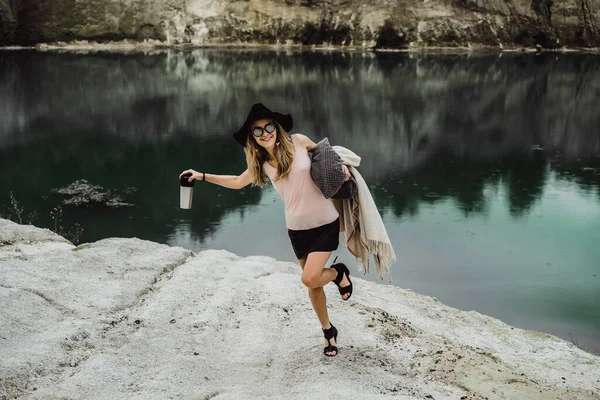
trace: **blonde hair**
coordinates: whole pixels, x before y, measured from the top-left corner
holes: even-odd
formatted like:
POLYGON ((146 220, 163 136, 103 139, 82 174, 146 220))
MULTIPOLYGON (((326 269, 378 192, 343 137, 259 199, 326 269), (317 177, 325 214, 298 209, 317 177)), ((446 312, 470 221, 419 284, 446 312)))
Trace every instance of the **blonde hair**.
MULTIPOLYGON (((273 122, 276 128, 277 136, 274 152, 274 156, 277 162, 277 169, 275 181, 284 178, 289 174, 294 157, 294 146, 291 138, 275 120, 273 122)), ((249 134, 246 141, 245 152, 247 165, 252 177, 253 184, 263 188, 266 183, 263 167, 264 164, 267 160, 269 155, 266 149, 259 145, 254 138, 252 134, 249 134)))

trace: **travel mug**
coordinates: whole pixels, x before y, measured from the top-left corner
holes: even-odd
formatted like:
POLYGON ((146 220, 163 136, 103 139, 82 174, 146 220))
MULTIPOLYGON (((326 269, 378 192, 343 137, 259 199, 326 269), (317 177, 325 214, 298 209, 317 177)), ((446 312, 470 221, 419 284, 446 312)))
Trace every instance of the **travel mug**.
POLYGON ((193 179, 190 183, 188 180, 193 174, 186 174, 180 177, 180 208, 185 209, 191 209, 192 204, 194 181, 193 179))

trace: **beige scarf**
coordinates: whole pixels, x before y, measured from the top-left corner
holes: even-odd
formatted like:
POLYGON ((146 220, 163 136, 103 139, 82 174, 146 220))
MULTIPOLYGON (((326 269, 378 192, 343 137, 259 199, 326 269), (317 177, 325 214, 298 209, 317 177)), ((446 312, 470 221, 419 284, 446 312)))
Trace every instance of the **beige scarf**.
POLYGON ((340 215, 340 241, 345 243, 349 251, 357 260, 364 274, 369 273, 370 261, 370 255, 372 254, 375 262, 376 270, 376 276, 381 279, 386 278, 391 282, 390 268, 392 263, 396 261, 396 256, 381 217, 366 183, 356 168, 360 165, 360 157, 353 152, 341 146, 332 146, 336 153, 340 155, 343 163, 347 165, 358 186, 358 193, 354 198, 346 200, 332 200, 340 215))

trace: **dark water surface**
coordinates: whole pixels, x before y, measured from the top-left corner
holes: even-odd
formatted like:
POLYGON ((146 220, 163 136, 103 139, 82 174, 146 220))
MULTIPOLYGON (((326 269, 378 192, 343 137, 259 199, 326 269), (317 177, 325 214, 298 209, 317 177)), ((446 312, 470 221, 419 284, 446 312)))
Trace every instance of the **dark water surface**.
MULTIPOLYGON (((119 193, 133 186, 138 190, 123 196, 136 207, 115 209, 63 207, 62 224, 66 230, 78 221, 84 229, 82 242, 109 237, 137 237, 192 249, 223 248, 242 256, 260 254, 291 261, 295 259, 286 235, 282 201, 271 187, 234 191, 206 184, 196 185, 192 211, 179 210, 178 174, 186 167, 213 173, 238 174, 246 168, 242 149, 231 137, 255 101, 294 115, 296 132, 348 147, 363 157, 360 171, 370 185, 399 259, 393 267, 394 285, 432 296, 454 307, 488 314, 515 326, 547 332, 572 341, 590 352, 600 353, 600 57, 588 55, 431 55, 336 53, 207 50, 191 52, 161 52, 144 54, 0 52, 0 211, 7 215, 11 192, 27 213, 37 211, 36 226, 53 227, 50 212, 63 198, 52 191, 82 178, 119 193)), ((342 246, 337 252, 342 260, 352 264, 351 257, 342 246)))

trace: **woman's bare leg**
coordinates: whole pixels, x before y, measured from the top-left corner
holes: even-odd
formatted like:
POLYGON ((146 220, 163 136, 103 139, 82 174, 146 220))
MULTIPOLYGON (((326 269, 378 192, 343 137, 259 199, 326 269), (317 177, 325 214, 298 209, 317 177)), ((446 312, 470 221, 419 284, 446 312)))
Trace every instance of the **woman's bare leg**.
MULTIPOLYGON (((302 282, 309 288, 317 288, 322 287, 334 280, 337 276, 337 270, 330 268, 324 268, 332 252, 313 252, 308 255, 303 264, 302 282)), ((346 287, 351 283, 345 273, 340 283, 340 287, 346 287)), ((348 298, 350 294, 347 293, 342 296, 344 300, 348 298)))
MULTIPOLYGON (((335 279, 337 272, 334 270, 325 269, 324 267, 332 252, 320 252, 318 253, 310 253, 307 258, 298 260, 303 270, 302 277, 302 281, 308 288, 308 293, 314 310, 321 324, 323 329, 328 329, 331 327, 328 315, 326 300, 326 296, 322 286, 335 279), (315 282, 320 283, 325 282, 321 286, 313 287, 308 286, 308 282, 312 286, 315 282), (320 264, 321 274, 318 274, 320 264)), ((329 355, 336 355, 335 351, 326 353, 329 355)), ((336 345, 335 340, 331 338, 331 344, 336 345)), ((329 345, 325 339, 325 346, 329 345)))

